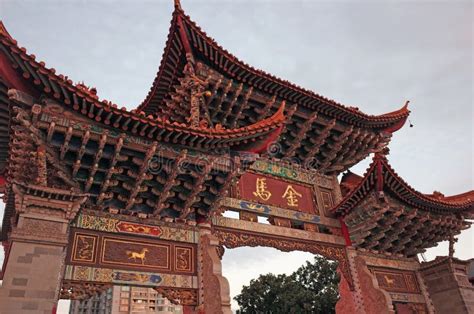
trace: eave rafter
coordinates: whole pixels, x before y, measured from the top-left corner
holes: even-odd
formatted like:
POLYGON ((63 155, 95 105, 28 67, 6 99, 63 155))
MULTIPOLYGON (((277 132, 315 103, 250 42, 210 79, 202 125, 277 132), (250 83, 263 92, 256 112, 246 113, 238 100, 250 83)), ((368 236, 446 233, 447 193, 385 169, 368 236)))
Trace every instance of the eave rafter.
POLYGON ((336 123, 336 119, 333 119, 320 131, 316 138, 308 140, 313 144, 309 148, 308 152, 305 156, 303 160, 304 164, 306 164, 312 160, 318 154, 326 140, 331 134, 331 130, 335 127, 336 123))
POLYGON ((152 214, 154 216, 159 216, 164 209, 170 205, 166 202, 170 197, 174 196, 174 192, 172 192, 172 187, 178 183, 176 179, 178 175, 181 170, 182 162, 186 159, 187 155, 187 150, 182 150, 177 158, 176 158, 172 167, 163 169, 167 175, 167 178, 162 182, 163 186, 162 191, 156 191, 155 193, 157 196, 156 200, 154 203, 154 208, 152 214))
MULTIPOLYGON (((141 192, 148 190, 144 185, 145 179, 149 180, 153 178, 153 175, 148 173, 151 159, 154 155, 156 151, 158 144, 157 142, 153 142, 153 144, 148 148, 145 156, 143 160, 139 160, 140 167, 138 173, 134 173, 130 170, 128 171, 128 175, 135 179, 135 183, 129 187, 130 194, 126 203, 125 210, 129 210, 138 202, 137 195, 141 192)), ((125 183, 123 187, 126 187, 125 183)))
POLYGON ((360 131, 359 137, 353 141, 354 144, 348 147, 347 151, 346 151, 338 157, 331 167, 328 168, 328 171, 333 172, 338 172, 343 170, 355 164, 360 160, 363 159, 366 154, 367 149, 376 145, 378 135, 365 131, 360 131))
MULTIPOLYGON (((308 139, 299 144, 289 143, 288 153, 284 152, 277 158, 294 157, 302 161, 315 158, 317 162, 309 163, 313 166, 322 165, 320 171, 330 174, 344 171, 373 152, 380 152, 388 143, 382 133, 390 134, 402 127, 408 116, 409 112, 406 105, 399 110, 379 116, 363 114, 358 108, 345 106, 249 66, 222 48, 193 22, 180 8, 176 6, 169 34, 178 34, 183 44, 183 53, 191 54, 197 66, 196 73, 202 78, 208 80, 212 97, 206 100, 206 109, 210 114, 211 124, 231 128, 257 122, 275 111, 278 103, 285 102, 297 105, 297 113, 292 118, 296 124, 301 123, 296 117, 303 117, 305 126, 315 113, 321 117, 321 121, 337 121, 337 126, 326 139, 319 144, 322 147, 314 147, 308 139), (344 153, 336 158, 332 154, 338 150, 331 147, 330 138, 348 129, 353 129, 372 134, 379 142, 366 141, 364 145, 358 145, 356 132, 340 148, 344 153), (306 154, 310 146, 312 154, 306 154)), ((144 111, 149 114, 170 109, 169 104, 175 92, 171 86, 167 92, 153 95, 153 91, 159 83, 156 79, 152 89, 145 101, 138 107, 138 111, 144 111)), ((285 139, 293 138, 287 131, 297 132, 299 137, 310 139, 313 133, 318 133, 321 123, 313 123, 313 130, 307 130, 308 135, 303 135, 299 128, 286 127, 280 138, 281 145, 285 148, 285 139)), ((169 63, 166 58, 172 46, 172 41, 168 40, 157 80, 162 74, 161 68, 169 63)), ((179 110, 170 113, 178 121, 179 110)))
POLYGON ((333 144, 328 144, 329 148, 328 152, 324 154, 323 154, 325 158, 322 161, 319 167, 320 170, 324 172, 326 168, 330 166, 332 161, 337 157, 339 153, 343 148, 344 144, 349 141, 351 135, 353 131, 353 127, 351 126, 340 135, 334 138, 333 144))
MULTIPOLYGON (((122 133, 116 141, 114 146, 114 150, 109 166, 109 171, 107 171, 103 182, 99 191, 99 194, 97 198, 97 205, 101 205, 105 199, 110 199, 114 196, 111 192, 107 192, 108 188, 112 185, 114 186, 118 184, 111 181, 113 175, 120 171, 115 167, 117 163, 120 158, 120 153, 122 148, 124 144, 125 134, 122 133)), ((117 180, 112 180, 115 181, 117 180)))
POLYGON ((238 123, 242 118, 243 111, 249 107, 249 103, 248 103, 253 91, 253 87, 249 87, 245 92, 245 94, 241 102, 237 104, 238 108, 235 114, 236 115, 231 116, 229 120, 231 120, 229 124, 231 128, 237 127, 238 123))
MULTIPOLYGON (((89 88, 82 84, 73 85, 72 81, 61 75, 57 75, 54 69, 49 69, 45 67, 44 63, 36 61, 34 56, 27 54, 25 48, 19 49, 16 41, 0 32, 0 46, 2 52, 0 56, 7 66, 7 78, 12 86, 26 91, 37 98, 43 93, 43 97, 51 97, 63 106, 92 120, 108 126, 112 126, 116 129, 149 139, 153 141, 178 143, 194 148, 210 150, 218 150, 231 148, 235 150, 246 150, 244 143, 263 142, 275 132, 279 130, 284 121, 284 116, 277 119, 265 119, 254 125, 248 125, 234 129, 209 127, 181 122, 171 121, 165 116, 147 115, 143 112, 135 111, 128 111, 124 108, 118 109, 116 105, 104 100, 99 101, 95 88, 89 88)), ((167 71, 168 66, 164 66, 162 71, 167 71)), ((183 43, 175 45, 182 48, 183 43)), ((178 76, 172 82, 178 82, 178 76)), ((76 169, 80 169, 80 165, 76 165, 76 169)), ((182 70, 173 69, 178 73, 182 70)), ((185 57, 183 66, 187 63, 185 57)), ((51 129, 54 129, 54 125, 50 125, 51 129)), ((51 131, 47 137, 51 138, 51 131)))
MULTIPOLYGON (((55 171, 57 176, 73 189, 76 191, 80 191, 80 187, 77 181, 69 173, 68 169, 59 162, 60 158, 59 154, 48 145, 47 144, 47 137, 31 123, 32 118, 27 112, 19 107, 13 106, 13 112, 17 115, 12 119, 30 133, 29 136, 38 147, 43 147, 45 150, 45 156, 48 163, 55 171)), ((18 91, 12 91, 10 94, 10 100, 14 102, 19 102, 23 99, 18 91)))
POLYGON ((317 117, 317 113, 315 111, 309 118, 309 119, 305 121, 301 124, 297 124, 297 127, 296 132, 289 132, 291 135, 293 139, 288 147, 285 152, 285 156, 289 157, 293 157, 294 156, 297 149, 298 148, 302 145, 303 140, 307 135, 307 133, 312 127, 313 122, 315 121, 317 117))
POLYGON ((182 220, 194 220, 197 214, 208 218, 216 208, 216 203, 227 191, 236 170, 222 168, 223 162, 228 160, 210 156, 204 161, 194 151, 191 156, 184 150, 175 150, 165 145, 158 146, 158 142, 143 143, 137 146, 125 133, 111 134, 95 126, 85 127, 74 127, 67 124, 55 123, 48 106, 42 110, 37 110, 36 122, 31 124, 43 139, 47 148, 58 156, 58 164, 65 165, 65 171, 69 172, 71 177, 79 183, 79 188, 88 192, 90 206, 116 211, 123 214, 159 217, 169 217, 182 220))
POLYGON ((350 234, 353 245, 369 249, 411 256, 423 252, 427 247, 435 246, 438 242, 449 239, 449 237, 458 233, 470 225, 453 215, 447 216, 436 214, 423 213, 418 210, 399 205, 395 202, 387 200, 381 202, 375 194, 360 204, 360 206, 345 217, 345 222, 349 226, 350 234))
POLYGON ((93 158, 93 165, 90 172, 89 177, 86 183, 85 188, 85 192, 89 192, 90 189, 94 181, 95 173, 96 175, 98 168, 99 170, 99 161, 101 160, 103 153, 104 147, 107 142, 108 134, 107 130, 100 138, 99 143, 98 149, 93 158))
POLYGON ((188 194, 181 211, 179 218, 181 219, 185 219, 188 217, 192 210, 193 205, 199 201, 198 194, 204 190, 205 188, 204 182, 209 179, 210 175, 209 172, 211 171, 214 160, 211 160, 204 165, 202 173, 194 173, 194 183, 191 189, 190 195, 188 194))
POLYGON ((363 178, 350 173, 342 179, 341 186, 352 186, 347 193, 342 201, 333 208, 336 214, 342 215, 349 229, 353 244, 360 247, 410 256, 423 252, 426 248, 434 246, 441 241, 448 240, 470 226, 471 222, 466 219, 474 209, 474 201, 463 197, 459 200, 453 197, 457 201, 438 200, 429 197, 416 191, 404 182, 389 165, 385 156, 377 154, 363 178))

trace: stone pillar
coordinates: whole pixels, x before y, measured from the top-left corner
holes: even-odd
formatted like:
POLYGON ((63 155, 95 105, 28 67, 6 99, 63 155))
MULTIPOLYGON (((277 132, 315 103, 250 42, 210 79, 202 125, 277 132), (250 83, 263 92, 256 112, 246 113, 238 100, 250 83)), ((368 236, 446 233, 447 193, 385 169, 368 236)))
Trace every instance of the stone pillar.
POLYGON ((226 278, 222 276, 222 268, 221 261, 218 255, 218 250, 220 250, 218 239, 211 234, 211 228, 209 223, 200 223, 200 237, 198 246, 199 252, 198 262, 199 270, 199 300, 198 313, 231 314, 231 305, 229 284, 226 278))
POLYGON ((363 313, 372 314, 379 314, 381 313, 394 314, 395 312, 388 293, 379 288, 379 286, 375 278, 370 272, 364 259, 360 256, 355 256, 354 260, 357 273, 359 289, 362 299, 364 311, 363 313))
POLYGON ((370 272, 364 259, 357 250, 351 247, 346 247, 347 254, 354 285, 353 290, 350 290, 347 282, 342 275, 339 286, 340 298, 336 305, 336 313, 379 314, 393 314, 395 313, 388 293, 380 289, 375 278, 370 272))
POLYGON ((68 240, 69 223, 75 216, 86 197, 68 191, 33 185, 25 186, 13 185, 13 191, 9 192, 15 194, 15 213, 17 217, 12 223, 12 229, 8 240, 10 245, 9 254, 4 258, 8 259, 5 265, 3 283, 0 289, 0 313, 55 313, 60 289, 66 251, 68 240))
POLYGON ((474 286, 468 281, 467 268, 470 261, 465 261, 452 257, 438 257, 432 261, 421 264, 421 273, 435 309, 437 313, 446 313, 455 314, 474 313, 474 286))
POLYGON ((336 305, 336 313, 358 313, 358 311, 356 291, 351 290, 349 285, 346 279, 343 275, 339 268, 337 270, 340 278, 339 287, 339 293, 340 297, 336 305))

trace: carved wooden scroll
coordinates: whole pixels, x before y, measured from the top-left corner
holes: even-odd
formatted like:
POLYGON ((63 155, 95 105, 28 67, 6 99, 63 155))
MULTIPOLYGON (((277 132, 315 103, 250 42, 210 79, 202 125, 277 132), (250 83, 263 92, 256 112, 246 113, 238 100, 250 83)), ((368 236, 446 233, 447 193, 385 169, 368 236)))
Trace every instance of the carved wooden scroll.
POLYGON ((213 234, 219 239, 220 244, 221 244, 228 248, 234 248, 246 246, 251 247, 263 246, 268 247, 272 247, 285 252, 294 251, 303 251, 321 255, 329 259, 337 261, 341 272, 348 282, 352 291, 353 288, 353 282, 345 247, 339 246, 327 245, 319 242, 303 241, 295 239, 283 238, 275 236, 269 236, 261 234, 243 233, 243 232, 226 229, 216 229, 213 230, 213 234))

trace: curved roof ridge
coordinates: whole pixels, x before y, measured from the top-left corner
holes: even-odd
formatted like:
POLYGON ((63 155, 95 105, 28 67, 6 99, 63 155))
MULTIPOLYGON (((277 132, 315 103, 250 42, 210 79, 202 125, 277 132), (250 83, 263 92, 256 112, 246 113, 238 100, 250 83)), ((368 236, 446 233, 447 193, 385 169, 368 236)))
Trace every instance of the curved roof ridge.
POLYGON ((212 45, 215 50, 219 51, 243 69, 265 79, 302 95, 321 102, 331 107, 330 109, 342 112, 343 114, 355 116, 369 124, 374 124, 377 128, 377 123, 386 122, 398 123, 396 128, 390 127, 387 128, 389 132, 394 132, 402 127, 406 120, 410 112, 406 104, 400 109, 380 115, 371 115, 364 113, 355 107, 347 106, 325 97, 288 81, 275 76, 262 70, 257 69, 236 57, 221 46, 212 38, 205 33, 184 11, 181 7, 178 2, 173 13, 173 18, 171 24, 167 42, 159 70, 151 89, 144 101, 137 108, 137 110, 145 110, 152 98, 162 72, 163 61, 170 48, 170 40, 172 31, 176 28, 175 23, 176 15, 180 15, 183 21, 190 27, 199 33, 208 43, 212 45))
POLYGON ((12 36, 10 35, 5 26, 2 20, 0 20, 0 34, 13 40, 12 36))
POLYGON ((158 70, 152 85, 147 95, 140 105, 135 109, 138 111, 142 111, 146 108, 156 92, 157 87, 158 89, 158 84, 163 74, 165 63, 166 58, 169 53, 171 45, 173 31, 177 24, 177 20, 178 10, 180 7, 179 1, 175 1, 175 9, 173 12, 168 34, 164 49, 158 70))
POLYGON ((444 199, 447 200, 455 202, 474 201, 474 190, 473 190, 462 193, 448 196, 444 196, 444 199))
MULTIPOLYGON (((20 50, 18 51, 21 55, 21 59, 24 61, 30 62, 33 67, 37 69, 42 73, 55 80, 60 84, 65 86, 71 91, 76 91, 80 95, 82 95, 92 102, 99 102, 106 105, 112 106, 118 106, 105 99, 99 100, 97 94, 91 91, 96 87, 87 87, 83 81, 75 83, 70 79, 66 76, 62 74, 56 74, 56 69, 46 67, 46 63, 43 61, 37 61, 35 55, 27 52, 27 49, 19 46, 18 41, 11 36, 5 27, 5 26, 0 19, 0 40, 3 39, 9 42, 9 45, 12 50, 20 50)), ((124 106, 121 110, 127 111, 124 106)))
MULTIPOLYGON (((460 206, 469 205, 474 208, 474 199, 467 199, 460 202, 455 202, 444 199, 438 199, 430 197, 425 194, 420 192, 415 189, 410 185, 400 176, 398 174, 392 167, 388 162, 387 156, 382 156, 381 160, 382 160, 384 166, 391 172, 395 179, 397 179, 400 184, 405 188, 416 196, 424 200, 429 202, 442 204, 446 206, 460 206)), ((464 194, 470 192, 465 192, 464 194)))
POLYGON ((400 199, 412 205, 427 209, 433 208, 443 211, 449 210, 460 211, 474 211, 474 191, 467 192, 451 197, 441 198, 430 195, 424 194, 416 190, 403 179, 392 167, 388 162, 386 156, 380 153, 375 153, 372 162, 358 184, 351 190, 344 197, 337 205, 333 207, 331 211, 338 212, 343 214, 348 212, 360 202, 363 198, 360 198, 351 203, 348 202, 355 197, 358 192, 363 196, 367 195, 370 190, 376 189, 382 191, 385 186, 388 186, 385 181, 387 180, 387 171, 393 180, 396 180, 405 193, 393 191, 400 199), (365 189, 362 188, 368 183, 365 189), (385 168, 385 173, 382 172, 385 168))
MULTIPOLYGON (((174 123, 162 118, 157 118, 150 115, 146 116, 143 112, 137 112, 137 110, 128 110, 124 107, 119 109, 116 105, 106 100, 100 100, 92 89, 87 88, 83 83, 74 84, 72 80, 61 74, 57 74, 54 68, 47 68, 44 62, 40 61, 36 61, 36 57, 32 54, 28 54, 26 49, 18 46, 17 41, 10 36, 1 23, 0 36, 0 44, 4 44, 6 49, 0 56, 5 55, 5 58, 11 58, 12 64, 21 70, 32 71, 43 76, 42 80, 35 83, 35 85, 44 84, 44 92, 47 94, 54 94, 54 99, 62 99, 63 96, 56 90, 52 83, 57 84, 56 89, 60 89, 65 96, 68 90, 79 103, 78 98, 88 101, 96 111, 104 111, 108 113, 132 119, 141 123, 153 126, 161 127, 167 130, 188 133, 208 138, 213 137, 224 139, 232 138, 237 140, 241 137, 247 137, 254 138, 262 136, 267 136, 266 134, 273 129, 280 129, 285 120, 283 112, 284 105, 275 115, 251 125, 242 128, 217 130, 208 128, 194 127, 180 123, 174 123), (50 80, 46 85, 43 80, 50 80), (14 58, 11 57, 15 54, 14 58)), ((65 104, 74 110, 92 119, 94 115, 90 116, 91 109, 87 112, 83 112, 78 105, 71 103, 71 99, 64 98, 65 104)), ((20 73, 15 74, 32 84, 31 81, 35 78, 28 72, 24 72, 23 78, 20 73)))
POLYGON ((436 200, 444 200, 456 203, 458 202, 461 203, 468 201, 474 201, 474 190, 473 190, 462 193, 447 196, 442 193, 438 191, 434 191, 433 193, 429 193, 423 194, 426 196, 430 198, 432 198, 436 200))

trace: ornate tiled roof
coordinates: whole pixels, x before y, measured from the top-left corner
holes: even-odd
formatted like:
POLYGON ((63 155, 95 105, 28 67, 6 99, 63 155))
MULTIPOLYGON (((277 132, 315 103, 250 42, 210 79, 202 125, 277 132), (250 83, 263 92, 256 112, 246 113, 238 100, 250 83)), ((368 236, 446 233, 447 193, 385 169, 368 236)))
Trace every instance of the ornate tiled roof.
POLYGON ((230 77, 247 84, 254 88, 298 104, 311 110, 328 114, 333 117, 352 124, 372 128, 393 128, 393 131, 402 126, 410 111, 405 106, 398 110, 377 116, 365 114, 355 107, 346 106, 282 79, 248 65, 226 50, 210 37, 182 10, 181 6, 177 4, 174 11, 167 40, 160 67, 149 93, 138 109, 150 113, 156 111, 158 106, 162 106, 166 96, 170 91, 173 82, 179 74, 182 67, 180 60, 185 54, 186 45, 185 41, 189 41, 193 52, 210 65, 230 77), (184 32, 186 38, 181 37, 180 32, 184 32))
MULTIPOLYGON (((135 110, 129 111, 105 100, 99 100, 96 89, 87 87, 84 83, 75 84, 69 79, 37 60, 16 42, 0 22, 0 149, 0 174, 6 178, 6 194, 10 196, 12 182, 32 183, 40 180, 42 184, 62 188, 66 187, 89 194, 88 206, 101 206, 124 214, 186 220, 192 220, 199 216, 206 217, 212 213, 240 170, 238 152, 259 153, 278 137, 285 124, 285 104, 281 104, 277 110, 267 117, 242 125, 229 126, 208 124, 204 115, 182 121, 174 121, 163 115, 149 115, 135 110)), ((199 109, 208 92, 193 72, 194 63, 187 63, 190 76, 181 86, 181 98, 176 102, 186 110, 199 109)), ((4 226, 8 226, 14 204, 10 200, 7 205, 4 226)))
MULTIPOLYGON (((14 39, 6 31, 2 23, 0 29, 0 42, 2 65, 0 74, 2 79, 11 87, 25 91, 31 95, 37 97, 41 94, 49 95, 62 103, 68 108, 92 120, 113 128, 120 129, 152 140, 165 141, 172 139, 174 143, 178 143, 182 145, 206 149, 231 147, 236 150, 245 150, 256 151, 260 149, 259 144, 268 142, 268 138, 273 138, 281 131, 285 118, 283 112, 284 106, 270 117, 244 126, 232 128, 199 126, 193 126, 183 122, 171 121, 166 117, 146 114, 135 110, 129 111, 105 100, 100 101, 97 96, 95 88, 88 88, 83 83, 75 84, 65 76, 56 74, 55 69, 47 68, 44 62, 38 62, 33 55, 27 53, 25 48, 19 47, 14 39)), ((3 105, 0 109, 4 110, 6 105, 3 105)), ((0 111, 0 120, 3 116, 0 111)))
POLYGON ((392 134, 403 126, 409 114, 408 102, 399 110, 377 116, 365 114, 357 108, 343 105, 248 65, 220 46, 186 15, 179 4, 176 4, 167 40, 159 69, 148 95, 137 110, 152 114, 161 114, 167 116, 173 121, 183 121, 187 118, 177 108, 176 99, 180 97, 176 89, 182 79, 188 59, 192 58, 198 66, 196 73, 206 82, 213 95, 206 100, 206 109, 210 114, 211 123, 232 127, 244 125, 249 121, 253 123, 274 113, 282 103, 286 103, 286 111, 287 121, 280 137, 275 142, 272 158, 291 158, 306 168, 314 168, 325 174, 338 173, 349 168, 373 152, 377 152, 387 146, 392 134))
POLYGON ((402 202, 416 208, 441 214, 446 213, 468 213, 474 211, 474 191, 465 192, 461 194, 448 197, 440 196, 435 194, 428 195, 417 191, 402 179, 389 164, 387 158, 381 154, 375 154, 373 161, 367 170, 363 177, 351 173, 342 178, 342 182, 343 186, 351 186, 352 188, 345 196, 342 201, 333 208, 334 212, 344 215, 348 213, 372 191, 379 191, 388 192, 402 202))
POLYGON ((427 248, 435 246, 438 242, 451 239, 463 230, 468 228, 471 223, 467 220, 474 211, 474 202, 468 198, 454 199, 437 198, 420 193, 407 184, 390 166, 386 157, 377 153, 363 177, 349 172, 344 175, 341 181, 341 189, 344 198, 331 210, 337 215, 341 216, 348 228, 352 244, 356 247, 411 256, 424 251, 427 248))

